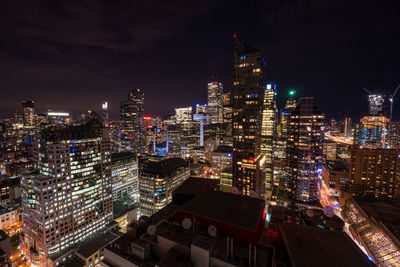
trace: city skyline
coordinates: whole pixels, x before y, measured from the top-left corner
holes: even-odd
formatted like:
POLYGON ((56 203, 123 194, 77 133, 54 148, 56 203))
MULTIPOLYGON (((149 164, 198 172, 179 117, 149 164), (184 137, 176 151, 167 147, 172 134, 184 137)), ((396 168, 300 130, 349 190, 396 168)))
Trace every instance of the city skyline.
MULTIPOLYGON (((1 3, 2 11, 1 21, 3 26, 0 31, 8 41, 1 44, 2 52, 0 58, 4 65, 0 85, 4 93, 0 103, 0 117, 5 118, 10 116, 23 100, 33 100, 39 112, 50 105, 56 110, 78 114, 89 109, 100 110, 103 102, 108 100, 111 119, 119 117, 119 104, 129 89, 140 88, 145 92, 145 114, 173 114, 174 108, 207 102, 207 85, 210 81, 212 73, 218 68, 225 90, 232 90, 233 81, 231 76, 232 54, 232 34, 236 33, 256 46, 264 53, 269 71, 267 81, 277 84, 278 102, 281 106, 286 99, 289 89, 295 89, 299 96, 315 96, 328 118, 343 116, 351 107, 350 116, 358 120, 366 109, 367 95, 362 86, 374 92, 391 94, 398 84, 396 63, 398 59, 396 32, 398 3, 366 4, 346 3, 346 9, 341 8, 342 2, 321 4, 317 1, 299 1, 295 4, 284 4, 267 1, 263 3, 253 3, 248 6, 238 3, 229 4, 222 2, 197 3, 197 9, 185 3, 177 3, 180 8, 140 4, 127 7, 117 3, 107 12, 110 6, 100 2, 85 2, 78 4, 54 4, 49 7, 40 2, 34 6, 28 2, 17 8, 11 3, 1 3), (155 15, 142 18, 140 11, 155 15), (69 22, 67 17, 75 18, 75 22, 69 22), (138 10, 130 15, 129 10, 138 10)), ((398 121, 399 114, 395 99, 393 118, 398 121)))

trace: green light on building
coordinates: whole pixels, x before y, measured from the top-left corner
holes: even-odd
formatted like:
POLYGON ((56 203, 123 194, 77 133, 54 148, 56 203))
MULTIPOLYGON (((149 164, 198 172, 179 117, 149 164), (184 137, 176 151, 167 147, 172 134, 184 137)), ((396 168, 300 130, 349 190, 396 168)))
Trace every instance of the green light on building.
POLYGON ((296 92, 295 90, 290 90, 289 93, 290 96, 294 96, 296 92))

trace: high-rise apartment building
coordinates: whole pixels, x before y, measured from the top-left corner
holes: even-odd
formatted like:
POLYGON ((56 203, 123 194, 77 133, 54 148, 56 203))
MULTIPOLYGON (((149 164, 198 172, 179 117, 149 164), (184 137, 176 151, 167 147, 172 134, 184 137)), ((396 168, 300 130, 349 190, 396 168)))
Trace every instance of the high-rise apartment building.
POLYGON ((127 151, 132 151, 138 153, 143 153, 144 149, 144 125, 143 121, 144 111, 144 93, 139 89, 133 89, 129 91, 128 100, 121 102, 120 110, 121 128, 121 142, 122 150, 127 151))
POLYGON ((287 159, 288 163, 287 169, 289 177, 289 191, 296 201, 312 204, 318 202, 320 197, 320 192, 322 172, 323 139, 324 115, 319 108, 314 102, 314 97, 304 97, 299 99, 298 103, 289 118, 288 123, 287 159))
POLYGON ((32 101, 24 101, 22 102, 23 116, 23 122, 24 126, 33 126, 34 124, 34 102, 32 101))
POLYGON ((189 178, 190 170, 186 161, 180 158, 166 158, 168 159, 156 160, 149 160, 140 171, 139 185, 140 197, 140 212, 142 216, 150 216, 163 208, 172 201, 172 193, 182 182, 189 178))
POLYGON ((234 63, 233 118, 233 184, 239 191, 242 195, 250 195, 250 193, 260 198, 265 198, 265 179, 262 179, 260 167, 261 159, 261 135, 264 94, 266 84, 265 80, 266 64, 263 58, 261 51, 240 40, 234 34, 234 63))
POLYGON ((210 122, 213 123, 222 123, 223 121, 223 84, 217 81, 213 81, 208 84, 208 111, 210 115, 210 122))
POLYGON ((375 199, 400 199, 400 152, 396 149, 373 149, 351 148, 350 169, 351 192, 355 195, 375 199))
POLYGON ((112 206, 111 157, 109 135, 98 120, 92 119, 85 125, 56 128, 48 128, 42 131, 38 139, 37 147, 38 151, 37 172, 23 176, 21 183, 24 231, 23 245, 25 254, 31 263, 41 266, 55 266, 60 263, 74 251, 73 246, 83 241, 97 232, 104 230, 113 219, 112 206))

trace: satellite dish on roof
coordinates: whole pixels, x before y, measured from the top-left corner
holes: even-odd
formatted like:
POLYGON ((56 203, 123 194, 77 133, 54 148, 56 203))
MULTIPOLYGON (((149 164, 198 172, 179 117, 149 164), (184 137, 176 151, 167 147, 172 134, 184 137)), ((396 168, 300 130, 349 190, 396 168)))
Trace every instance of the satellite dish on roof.
POLYGON ((330 218, 334 216, 334 211, 333 207, 329 206, 325 206, 324 209, 324 214, 328 217, 330 218))
POLYGON ((208 233, 211 237, 215 237, 217 234, 217 229, 215 225, 209 225, 208 228, 208 233))
POLYGON ((251 189, 249 193, 250 197, 251 197, 255 198, 256 196, 256 191, 252 190, 251 189))
POLYGON ((233 186, 232 189, 232 193, 235 194, 239 194, 240 193, 239 189, 235 186, 233 186))
POLYGON ((150 235, 154 235, 156 232, 156 226, 154 225, 149 225, 147 228, 147 234, 150 235))
POLYGON ((185 218, 182 222, 182 224, 183 228, 187 230, 191 228, 192 224, 192 220, 191 222, 190 218, 185 218))
POLYGON ((313 210, 309 209, 306 210, 306 215, 309 217, 313 217, 314 215, 314 214, 313 210))

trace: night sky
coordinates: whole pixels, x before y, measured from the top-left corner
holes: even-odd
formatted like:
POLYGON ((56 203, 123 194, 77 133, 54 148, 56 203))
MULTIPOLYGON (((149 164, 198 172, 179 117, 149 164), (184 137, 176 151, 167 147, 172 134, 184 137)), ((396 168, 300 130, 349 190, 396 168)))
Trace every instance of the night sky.
MULTIPOLYGON (((392 93, 400 80, 400 0, 373 1, 363 0, 303 0, 285 1, 281 0, 261 1, 124 1, 0 1, 0 65, 0 116, 4 118, 20 108, 22 99, 35 100, 36 111, 43 111, 50 105, 55 111, 83 112, 88 109, 99 109, 103 101, 109 101, 111 118, 118 119, 120 101, 126 97, 129 89, 140 88, 145 91, 145 114, 174 114, 174 107, 193 105, 206 102, 206 87, 212 73, 218 68, 225 88, 232 89, 233 53, 232 34, 237 33, 240 38, 261 49, 267 62, 268 80, 277 83, 280 103, 285 99, 289 88, 295 88, 300 96, 314 96, 328 117, 338 117, 348 112, 357 121, 361 114, 366 112, 366 93, 361 89, 362 85, 374 92, 392 93)), ((400 92, 394 107, 394 119, 400 120, 400 92)))

